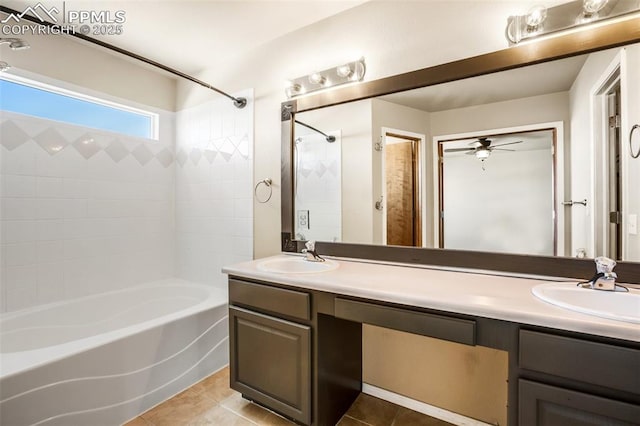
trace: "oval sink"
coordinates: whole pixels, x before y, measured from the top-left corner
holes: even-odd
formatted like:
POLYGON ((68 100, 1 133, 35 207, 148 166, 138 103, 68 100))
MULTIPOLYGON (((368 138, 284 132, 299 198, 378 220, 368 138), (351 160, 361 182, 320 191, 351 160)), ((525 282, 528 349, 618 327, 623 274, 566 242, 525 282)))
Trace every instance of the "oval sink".
POLYGON ((258 269, 266 272, 285 273, 314 273, 325 272, 337 269, 339 265, 338 262, 326 259, 324 262, 316 262, 308 261, 301 257, 291 257, 287 258, 282 258, 268 259, 256 265, 258 269))
POLYGON ((560 307, 578 312, 610 319, 640 324, 640 292, 631 288, 628 292, 615 291, 603 291, 581 288, 574 284, 556 283, 537 285, 532 289, 532 293, 541 300, 560 307))

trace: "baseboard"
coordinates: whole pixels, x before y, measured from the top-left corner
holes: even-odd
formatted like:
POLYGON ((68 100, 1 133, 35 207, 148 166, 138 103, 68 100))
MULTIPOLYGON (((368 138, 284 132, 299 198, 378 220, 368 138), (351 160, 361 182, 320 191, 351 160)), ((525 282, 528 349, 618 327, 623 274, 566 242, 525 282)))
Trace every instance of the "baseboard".
POLYGON ((363 382, 362 387, 363 393, 388 401, 401 406, 427 415, 450 423, 459 426, 494 426, 494 425, 471 418, 419 401, 410 398, 369 384, 363 382))

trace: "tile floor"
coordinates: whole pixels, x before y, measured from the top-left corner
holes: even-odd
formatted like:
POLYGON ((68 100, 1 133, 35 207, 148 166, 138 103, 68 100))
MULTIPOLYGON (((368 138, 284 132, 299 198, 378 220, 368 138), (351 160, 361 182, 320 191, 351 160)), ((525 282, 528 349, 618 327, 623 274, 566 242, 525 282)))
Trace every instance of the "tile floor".
MULTIPOLYGON (((243 399, 239 393, 229 388, 229 369, 225 368, 170 399, 153 408, 127 423, 123 426, 161 426, 202 425, 237 426, 253 425, 266 426, 285 426, 295 424, 255 404, 243 399)), ((361 394, 336 426, 450 426, 450 424, 442 421, 365 394, 361 394)))

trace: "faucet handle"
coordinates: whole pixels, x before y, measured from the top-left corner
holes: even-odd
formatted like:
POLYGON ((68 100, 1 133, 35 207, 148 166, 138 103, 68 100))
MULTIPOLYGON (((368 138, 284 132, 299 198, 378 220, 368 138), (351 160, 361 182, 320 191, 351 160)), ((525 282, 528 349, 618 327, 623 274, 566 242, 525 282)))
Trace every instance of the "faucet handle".
POLYGON ((616 265, 616 261, 612 259, 602 256, 595 258, 596 267, 598 273, 611 274, 613 270, 616 265))
POLYGON ((314 252, 315 250, 315 242, 314 240, 310 240, 305 243, 305 246, 308 252, 309 251, 314 252))

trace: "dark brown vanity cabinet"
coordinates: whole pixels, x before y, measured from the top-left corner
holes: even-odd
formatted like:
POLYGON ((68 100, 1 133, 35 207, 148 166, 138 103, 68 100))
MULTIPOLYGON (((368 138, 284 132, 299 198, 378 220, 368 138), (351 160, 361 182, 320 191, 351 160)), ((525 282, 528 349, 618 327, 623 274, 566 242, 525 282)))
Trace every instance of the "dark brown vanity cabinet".
POLYGON ((521 329, 519 333, 519 358, 520 378, 518 382, 518 423, 522 426, 555 426, 594 425, 621 426, 640 425, 640 349, 588 340, 575 337, 521 329))
POLYGON ((252 400, 303 424, 310 424, 311 418, 311 327, 307 324, 295 322, 284 318, 298 318, 306 322, 309 318, 309 295, 305 293, 240 281, 230 280, 229 286, 230 308, 229 306, 231 388, 241 392, 245 398, 252 400))
POLYGON ((362 324, 370 324, 469 345, 477 345, 509 352, 509 368, 507 417, 509 426, 640 426, 640 343, 443 311, 438 311, 285 286, 229 277, 230 355, 231 387, 251 399, 304 425, 334 426, 359 394, 362 380, 362 324))

